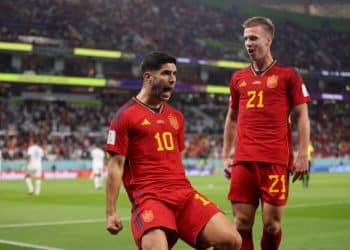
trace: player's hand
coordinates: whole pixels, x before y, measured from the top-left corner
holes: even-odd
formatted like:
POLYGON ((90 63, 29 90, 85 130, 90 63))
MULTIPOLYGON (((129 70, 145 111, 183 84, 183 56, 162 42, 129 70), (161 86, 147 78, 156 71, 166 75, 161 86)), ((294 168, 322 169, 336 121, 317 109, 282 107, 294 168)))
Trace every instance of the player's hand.
POLYGON ((119 233, 123 228, 123 225, 121 219, 115 214, 111 214, 113 215, 107 215, 106 224, 106 228, 110 233, 114 235, 119 233))
POLYGON ((223 160, 224 168, 224 176, 228 179, 230 179, 231 175, 232 167, 232 159, 228 158, 223 160))
POLYGON ((304 176, 308 174, 308 160, 307 155, 298 155, 298 156, 291 172, 291 174, 293 177, 292 182, 294 182, 297 180, 302 180, 304 176))

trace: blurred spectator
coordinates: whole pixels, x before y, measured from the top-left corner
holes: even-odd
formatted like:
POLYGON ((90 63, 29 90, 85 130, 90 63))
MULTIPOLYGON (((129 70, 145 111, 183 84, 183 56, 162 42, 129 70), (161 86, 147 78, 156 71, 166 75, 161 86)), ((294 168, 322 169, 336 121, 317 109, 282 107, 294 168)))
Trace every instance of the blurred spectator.
MULTIPOLYGON (((48 159, 89 159, 89 150, 94 140, 105 141, 109 120, 122 103, 132 96, 132 91, 128 94, 122 93, 113 95, 113 98, 108 95, 100 96, 101 106, 87 107, 60 102, 26 101, 22 103, 9 103, 8 99, 0 99, 0 143, 4 159, 23 159, 27 146, 27 139, 34 134, 43 144, 46 150, 48 159)), ((222 141, 221 135, 223 130, 225 115, 227 109, 228 95, 219 95, 200 93, 183 93, 179 95, 175 95, 171 103, 184 113, 186 121, 186 148, 185 155, 189 158, 204 158, 208 157, 219 158, 222 141)), ((313 143, 315 157, 340 156, 350 156, 350 103, 343 101, 313 101, 310 105, 311 133, 311 139, 313 143)))
MULTIPOLYGON (((243 47, 239 46, 242 32, 240 24, 246 17, 236 9, 220 10, 201 5, 194 1, 180 0, 176 1, 166 0, 116 0, 112 1, 104 0, 67 1, 61 0, 15 0, 2 0, 0 4, 0 9, 5 10, 0 17, 0 40, 17 41, 22 35, 63 39, 68 47, 84 47, 119 50, 127 52, 142 53, 152 50, 170 51, 174 55, 178 57, 188 57, 204 59, 226 59, 246 61, 247 57, 243 47), (237 43, 229 42, 237 40, 237 43)), ((349 43, 350 34, 331 31, 307 30, 289 21, 278 25, 276 44, 274 53, 277 57, 288 54, 288 58, 283 57, 284 63, 303 68, 312 69, 310 68, 341 70, 350 69, 350 48, 342 45, 349 43), (298 48, 298 53, 291 53, 292 48, 298 48), (293 33, 293 39, 289 38, 293 33)))

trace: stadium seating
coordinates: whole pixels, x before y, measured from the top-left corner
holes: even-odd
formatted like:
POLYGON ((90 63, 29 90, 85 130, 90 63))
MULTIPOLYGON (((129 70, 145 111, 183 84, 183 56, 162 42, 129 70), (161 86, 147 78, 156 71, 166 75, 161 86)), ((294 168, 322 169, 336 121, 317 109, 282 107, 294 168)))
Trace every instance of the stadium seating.
MULTIPOLYGON (((242 45, 242 31, 240 24, 246 17, 235 8, 230 8, 225 11, 198 5, 193 1, 181 0, 177 1, 165 0, 135 0, 125 1, 121 0, 109 1, 105 0, 67 1, 52 0, 48 1, 22 0, 15 1, 5 0, 0 2, 0 8, 4 11, 0 18, 1 27, 0 40, 18 41, 22 35, 44 37, 57 40, 54 44, 51 40, 53 46, 83 47, 120 50, 126 52, 141 53, 154 49, 168 51, 178 57, 188 57, 206 59, 227 59, 244 61, 248 59, 242 45), (17 6, 26 6, 26 8, 17 8, 17 6)), ((307 30, 290 22, 286 22, 277 25, 276 38, 274 44, 274 53, 276 57, 291 65, 303 68, 342 70, 350 69, 350 48, 346 45, 350 38, 350 34, 331 31, 307 30)))
MULTIPOLYGON (((230 8, 225 11, 197 5, 192 1, 148 0, 117 0, 113 1, 101 0, 70 1, 58 0, 37 1, 33 0, 2 0, 0 4, 0 9, 5 10, 0 17, 0 40, 21 42, 24 38, 31 39, 43 46, 42 50, 33 54, 0 53, 0 73, 11 72, 39 75, 85 76, 99 78, 136 80, 140 76, 134 72, 135 62, 125 60, 105 61, 99 69, 97 59, 77 57, 60 58, 44 49, 51 46, 61 52, 73 47, 81 47, 118 50, 132 53, 137 57, 144 52, 157 49, 167 51, 178 57, 202 59, 222 59, 244 61, 249 61, 242 45, 242 31, 240 24, 246 17, 235 8, 230 8)), ((23 159, 28 137, 34 135, 41 139, 51 159, 83 159, 88 157, 87 152, 92 140, 97 138, 103 143, 109 121, 119 106, 135 92, 131 90, 115 91, 111 94, 107 94, 102 90, 91 89, 97 102, 88 105, 82 103, 72 104, 66 95, 64 102, 53 95, 54 101, 40 101, 25 97, 25 91, 31 91, 29 95, 48 95, 53 88, 46 86, 24 88, 14 84, 8 89, 5 82, 4 88, 0 88, 0 145, 3 150, 4 159, 23 159), (20 97, 19 101, 14 97, 20 97)), ((277 24, 276 38, 274 42, 273 51, 277 58, 284 62, 302 69, 312 70, 350 70, 350 47, 346 46, 350 38, 349 33, 309 30, 290 22, 277 24)), ((223 127, 228 100, 228 95, 191 92, 183 92, 175 95, 170 102, 185 114, 187 147, 186 158, 204 157, 218 158, 221 150, 223 127)), ((329 101, 316 99, 310 106, 312 131, 311 138, 315 148, 315 155, 324 157, 328 156, 339 157, 349 155, 350 147, 349 121, 350 104, 346 101, 329 101)), ((195 84, 208 84, 228 85, 232 69, 179 64, 178 85, 195 84)), ((304 74, 304 78, 311 92, 347 93, 350 89, 346 89, 346 82, 342 77, 304 74)), ((61 87, 67 94, 72 94, 72 88, 61 87)))
MULTIPOLYGON (((3 158, 15 160, 24 158, 27 140, 31 136, 36 136, 44 145, 51 160, 73 159, 87 159, 90 144, 97 139, 103 144, 105 140, 109 123, 118 107, 136 92, 131 90, 128 94, 123 93, 110 95, 103 95, 99 97, 100 105, 86 106, 82 104, 71 104, 60 101, 38 101, 28 100, 21 103, 16 103, 6 98, 0 98, 0 145, 3 149, 3 158)), ((175 93, 170 102, 185 114, 186 124, 186 148, 185 157, 190 158, 219 158, 222 147, 222 135, 228 100, 228 95, 219 95, 200 93, 175 93)), ((310 105, 311 129, 311 140, 314 146, 316 157, 342 157, 349 156, 350 148, 350 104, 342 101, 313 101, 310 105)))

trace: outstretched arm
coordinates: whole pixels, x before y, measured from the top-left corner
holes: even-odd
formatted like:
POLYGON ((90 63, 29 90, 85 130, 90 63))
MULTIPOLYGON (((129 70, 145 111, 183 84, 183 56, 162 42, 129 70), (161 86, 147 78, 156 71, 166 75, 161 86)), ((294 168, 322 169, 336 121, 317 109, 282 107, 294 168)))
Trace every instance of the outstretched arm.
POLYGON ((293 167, 292 173, 293 177, 293 182, 298 179, 302 179, 304 175, 308 174, 308 147, 310 139, 310 122, 308 112, 308 108, 306 103, 294 106, 294 110, 296 115, 297 120, 298 140, 298 155, 293 167))
POLYGON ((108 173, 106 181, 106 229, 112 234, 117 234, 123 227, 121 219, 116 212, 116 204, 119 194, 124 168, 125 160, 125 156, 116 154, 110 157, 108 164, 108 173))

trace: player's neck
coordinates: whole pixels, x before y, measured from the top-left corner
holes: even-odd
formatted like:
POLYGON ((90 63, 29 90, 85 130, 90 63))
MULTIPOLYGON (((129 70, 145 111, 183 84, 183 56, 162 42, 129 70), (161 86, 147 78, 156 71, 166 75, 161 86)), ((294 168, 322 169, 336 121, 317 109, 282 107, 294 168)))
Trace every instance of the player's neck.
POLYGON ((266 57, 261 60, 256 60, 252 62, 253 67, 255 72, 263 72, 271 66, 274 62, 274 60, 271 55, 266 57))
POLYGON ((137 96, 135 98, 140 102, 146 106, 152 109, 152 110, 156 110, 161 108, 162 104, 162 102, 157 100, 153 100, 152 97, 153 96, 148 95, 141 90, 137 96))

